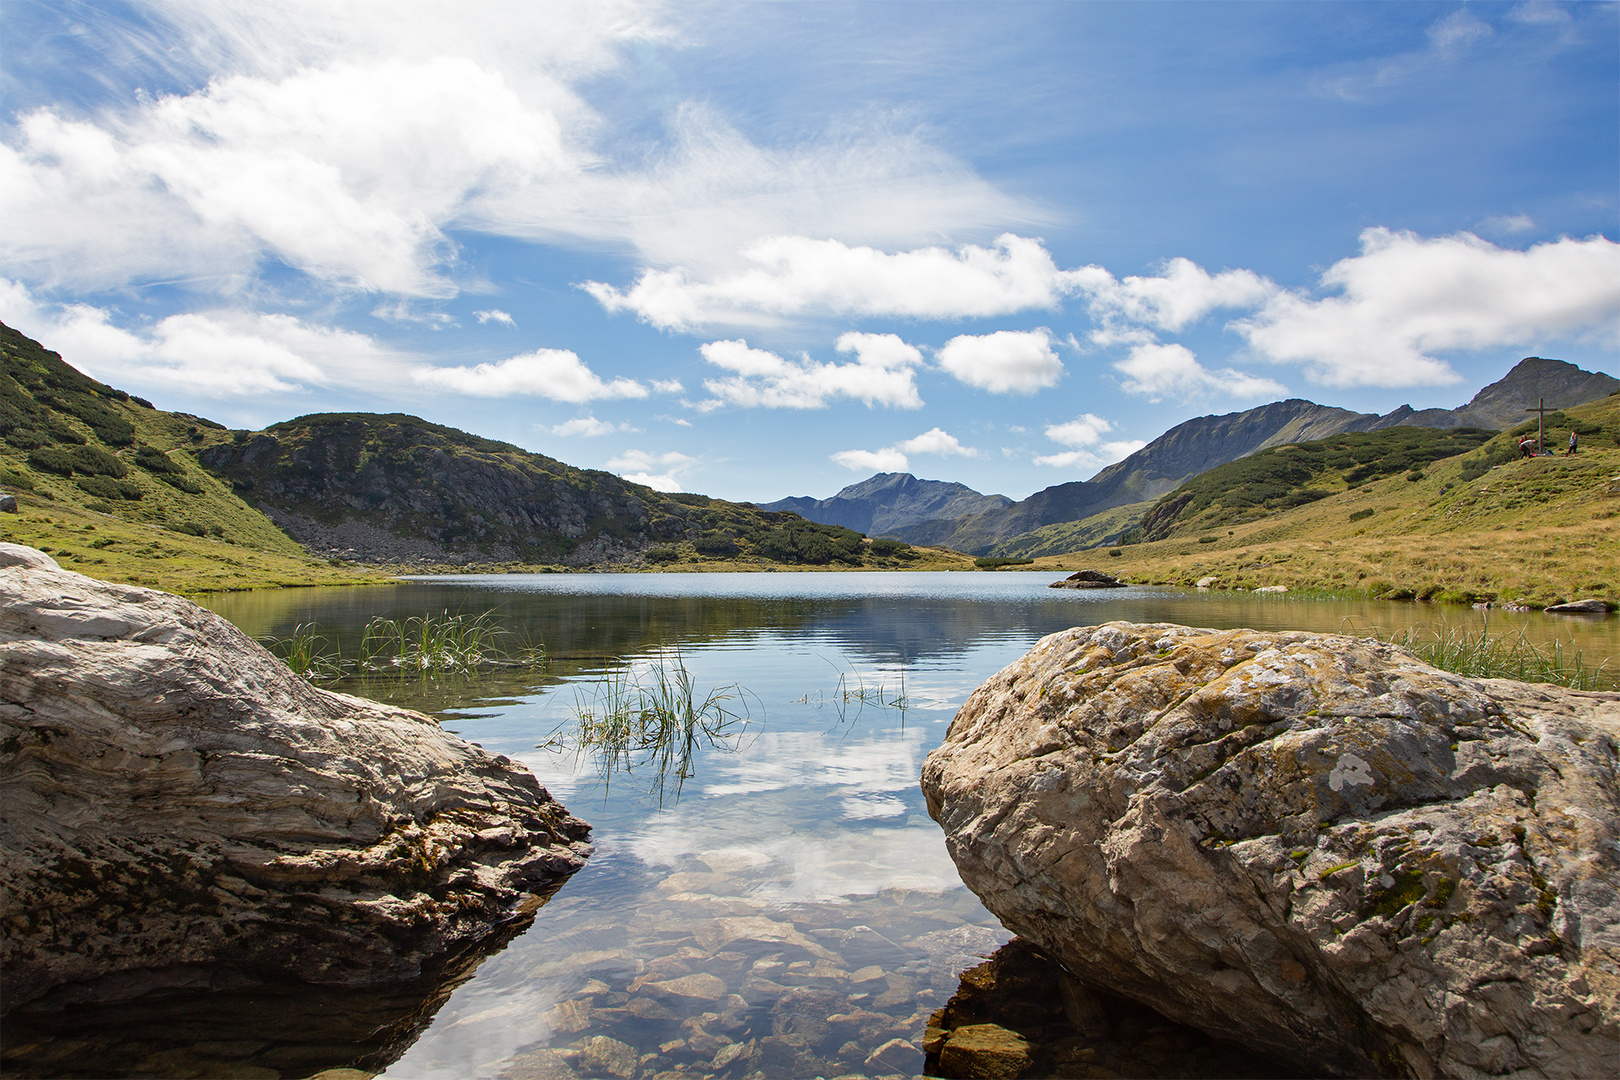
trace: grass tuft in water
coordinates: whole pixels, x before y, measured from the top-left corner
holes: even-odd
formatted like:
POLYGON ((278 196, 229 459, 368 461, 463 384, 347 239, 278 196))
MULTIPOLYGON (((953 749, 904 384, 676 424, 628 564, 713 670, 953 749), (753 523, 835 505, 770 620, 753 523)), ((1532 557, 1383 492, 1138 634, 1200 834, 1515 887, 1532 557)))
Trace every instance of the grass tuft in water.
POLYGON ((269 640, 266 644, 268 648, 285 662, 294 673, 311 680, 337 677, 343 674, 343 663, 339 647, 320 632, 318 625, 314 623, 298 624, 289 637, 269 640))
POLYGON ((678 652, 658 659, 639 676, 627 668, 615 670, 586 690, 578 688, 571 722, 557 728, 539 748, 594 754, 605 788, 616 773, 648 775, 661 805, 670 794, 678 800, 685 781, 693 776, 699 753, 704 749, 732 751, 738 748, 753 719, 742 687, 735 683, 712 688, 701 694, 678 652))
POLYGON ((1474 631, 1443 625, 1438 628, 1411 628, 1390 634, 1377 633, 1378 639, 1400 646, 1436 668, 1471 677, 1512 679, 1533 683, 1545 683, 1581 690, 1612 688, 1618 681, 1607 670, 1607 660, 1595 666, 1587 664, 1580 649, 1557 639, 1543 646, 1530 642, 1522 632, 1491 634, 1488 628, 1474 631))
POLYGON ((382 673, 433 675, 448 673, 468 673, 488 667, 541 667, 546 663, 546 651, 542 642, 520 638, 511 650, 504 648, 503 639, 512 636, 496 621, 493 612, 471 615, 444 612, 404 618, 375 617, 364 627, 357 657, 343 657, 340 644, 322 634, 314 623, 299 625, 290 637, 269 640, 266 645, 296 673, 311 679, 382 673))

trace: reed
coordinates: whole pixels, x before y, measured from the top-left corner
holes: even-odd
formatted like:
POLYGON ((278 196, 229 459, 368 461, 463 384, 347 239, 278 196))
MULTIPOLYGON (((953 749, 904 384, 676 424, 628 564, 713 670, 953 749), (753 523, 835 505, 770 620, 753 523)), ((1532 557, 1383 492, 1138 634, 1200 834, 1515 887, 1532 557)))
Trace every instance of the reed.
POLYGON ((746 701, 748 695, 739 684, 724 685, 701 692, 678 652, 659 658, 639 675, 626 668, 617 669, 586 689, 577 687, 572 720, 552 732, 540 748, 593 754, 606 790, 616 774, 647 776, 661 805, 670 794, 678 800, 685 781, 695 775, 696 761, 703 750, 733 751, 739 747, 749 725, 754 722, 746 701))
POLYGON ((285 638, 272 639, 266 644, 270 651, 282 659, 294 673, 311 680, 338 677, 343 673, 343 662, 339 648, 323 634, 316 623, 303 623, 296 626, 292 634, 285 638))
POLYGON ((525 637, 516 637, 513 649, 505 649, 503 639, 513 636, 498 623, 492 611, 473 615, 446 612, 401 618, 378 616, 368 622, 362 632, 357 656, 345 657, 338 642, 323 635, 315 624, 300 624, 288 638, 271 639, 265 644, 296 673, 312 679, 345 675, 469 673, 491 667, 542 667, 548 659, 543 642, 525 637))
POLYGON ((1607 661, 1594 665, 1586 662, 1580 649, 1557 639, 1542 646, 1530 641, 1522 632, 1490 634, 1489 627, 1475 631, 1444 625, 1437 628, 1411 628, 1390 634, 1378 634, 1379 639, 1403 647, 1434 667, 1471 677, 1512 679, 1534 683, 1547 683, 1580 690, 1612 688, 1619 681, 1607 669, 1607 661))

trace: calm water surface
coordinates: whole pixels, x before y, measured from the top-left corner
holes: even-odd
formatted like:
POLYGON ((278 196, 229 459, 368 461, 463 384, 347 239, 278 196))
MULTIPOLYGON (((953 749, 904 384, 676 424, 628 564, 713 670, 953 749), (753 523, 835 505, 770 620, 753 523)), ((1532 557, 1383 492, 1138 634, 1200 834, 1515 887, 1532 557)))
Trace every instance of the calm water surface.
MULTIPOLYGON (((1019 573, 440 576, 388 586, 219 595, 208 604, 254 636, 279 638, 312 621, 352 653, 369 617, 493 611, 516 640, 544 643, 551 661, 541 672, 401 684, 338 685, 434 712, 462 736, 524 762, 575 814, 592 822, 597 853, 520 935, 460 986, 384 1075, 403 1078, 701 1075, 888 1075, 920 1072, 923 1023, 956 989, 959 973, 1009 937, 961 884, 917 787, 922 761, 973 688, 1049 632, 1111 620, 1365 632, 1440 621, 1475 628, 1483 613, 1414 605, 1140 588, 1094 592, 1047 589, 1051 576, 1019 573), (646 775, 602 777, 591 759, 536 748, 618 669, 640 674, 678 655, 702 691, 725 684, 740 687, 752 722, 735 750, 704 753, 679 797, 657 798, 646 775)), ((1533 640, 1574 639, 1590 658, 1620 655, 1620 621, 1491 613, 1491 628, 1523 628, 1533 640)))

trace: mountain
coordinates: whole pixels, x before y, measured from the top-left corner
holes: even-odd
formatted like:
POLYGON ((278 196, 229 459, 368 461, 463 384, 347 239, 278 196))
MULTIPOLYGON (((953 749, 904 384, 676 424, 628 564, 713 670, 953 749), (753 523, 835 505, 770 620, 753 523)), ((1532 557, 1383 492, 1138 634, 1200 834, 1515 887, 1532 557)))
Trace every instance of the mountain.
POLYGON ((662 493, 602 471, 581 469, 546 456, 405 414, 313 414, 273 425, 258 433, 242 432, 199 453, 199 461, 305 547, 320 554, 367 562, 525 562, 583 566, 643 557, 659 562, 751 556, 775 562, 820 565, 888 565, 913 556, 905 544, 869 545, 853 530, 700 495, 662 493))
POLYGON ((931 520, 952 520, 1011 507, 1014 501, 1002 495, 984 495, 962 484, 919 479, 908 473, 880 473, 860 483, 848 486, 829 498, 820 500, 806 497, 787 498, 761 506, 768 511, 793 511, 811 520, 838 525, 876 536, 899 536, 905 530, 931 520))
MULTIPOLYGON (((1112 542, 1135 523, 1121 508, 1135 505, 1141 512, 1197 474, 1267 448, 1326 438, 1338 434, 1398 427, 1502 429, 1522 422, 1525 407, 1544 397, 1549 408, 1562 408, 1604 397, 1620 387, 1620 380, 1558 360, 1530 356, 1459 408, 1415 410, 1405 405, 1380 417, 1292 398, 1236 413, 1198 417, 1173 427, 1138 451, 1087 480, 1051 486, 1017 503, 989 505, 955 516, 945 503, 939 513, 914 520, 899 520, 881 532, 912 543, 944 546, 978 555, 1030 557, 1112 542)), ((854 512, 845 499, 850 491, 865 490, 860 509, 873 524, 884 519, 886 495, 904 493, 906 486, 883 482, 897 474, 880 474, 827 500, 782 500, 811 520, 833 520, 833 515, 854 512)), ((907 501, 905 518, 915 518, 921 503, 907 501)))
POLYGON ((84 375, 39 343, 0 323, 0 488, 16 496, 19 513, 0 515, 0 538, 48 549, 64 566, 106 578, 190 591, 377 578, 356 562, 432 565, 502 562, 555 563, 580 566, 615 562, 685 564, 733 559, 756 563, 858 566, 958 566, 968 561, 952 553, 919 552, 896 540, 866 541, 857 531, 696 494, 663 494, 605 472, 583 469, 513 446, 401 414, 320 414, 289 420, 260 432, 232 431, 208 419, 163 410, 84 375))

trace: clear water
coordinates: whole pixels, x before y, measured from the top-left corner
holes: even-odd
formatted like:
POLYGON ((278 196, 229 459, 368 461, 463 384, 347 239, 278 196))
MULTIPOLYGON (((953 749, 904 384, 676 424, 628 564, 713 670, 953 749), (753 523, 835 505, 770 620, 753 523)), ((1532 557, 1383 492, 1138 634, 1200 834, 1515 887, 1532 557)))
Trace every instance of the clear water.
MULTIPOLYGON (((958 973, 1008 936, 961 885, 916 785, 922 761, 973 688, 1048 632, 1115 619, 1271 629, 1393 630, 1438 619, 1475 628, 1485 614, 1417 605, 1139 588, 1086 592, 1048 589, 1051 576, 1022 573, 443 576, 381 588, 221 595, 211 605, 254 635, 278 637, 311 620, 350 642, 370 615, 493 611, 518 637, 544 642, 553 660, 544 683, 370 689, 437 712, 453 731, 529 765, 549 789, 593 825, 597 852, 524 933, 451 996, 422 1036, 385 1072, 388 1077, 546 1076, 560 1069, 610 1076, 632 1050, 640 1074, 764 1071, 867 1075, 920 1072, 920 1037, 926 1017, 956 989, 958 973), (621 661, 640 671, 676 650, 702 690, 727 683, 743 688, 752 723, 735 751, 704 753, 678 799, 654 797, 647 777, 618 775, 604 785, 593 760, 536 749, 621 661)), ((1572 620, 1491 612, 1492 627, 1522 627, 1532 639, 1574 638, 1591 658, 1620 654, 1620 620, 1572 620)))
MULTIPOLYGON (((921 765, 970 691, 1048 632, 1111 620, 1364 632, 1446 621, 1476 629, 1486 613, 1417 605, 1143 588, 1087 592, 1047 589, 1051 575, 1008 572, 469 576, 411 580, 387 586, 216 595, 209 605, 258 638, 285 637, 313 622, 351 655, 369 618, 492 611, 517 642, 544 642, 548 667, 444 680, 340 682, 329 685, 430 711, 463 737, 524 762, 577 815, 592 823, 597 853, 523 932, 451 992, 373 1041, 384 1048, 367 1062, 390 1078, 493 1077, 509 1080, 580 1076, 902 1075, 920 1073, 925 1019, 957 989, 959 974, 1009 937, 960 882, 917 786, 921 765), (640 772, 603 778, 594 759, 539 748, 615 670, 641 675, 678 657, 702 692, 729 685, 751 720, 735 748, 702 752, 677 799, 640 772)), ((286 1021, 256 1043, 236 1021, 192 1020, 186 1046, 119 1051, 153 1075, 302 1075, 353 1060, 311 1035, 294 1047, 317 1009, 305 998, 294 1013, 262 996, 244 1007, 286 1021)), ((1492 629, 1523 629, 1532 640, 1571 640, 1591 660, 1620 655, 1620 621, 1489 612, 1492 629)), ((89 1017, 103 1043, 70 1052, 66 1033, 57 1035, 61 1055, 105 1052, 117 1017, 89 1017)), ((158 1002, 118 1023, 161 1024, 165 1006, 158 1002)))

